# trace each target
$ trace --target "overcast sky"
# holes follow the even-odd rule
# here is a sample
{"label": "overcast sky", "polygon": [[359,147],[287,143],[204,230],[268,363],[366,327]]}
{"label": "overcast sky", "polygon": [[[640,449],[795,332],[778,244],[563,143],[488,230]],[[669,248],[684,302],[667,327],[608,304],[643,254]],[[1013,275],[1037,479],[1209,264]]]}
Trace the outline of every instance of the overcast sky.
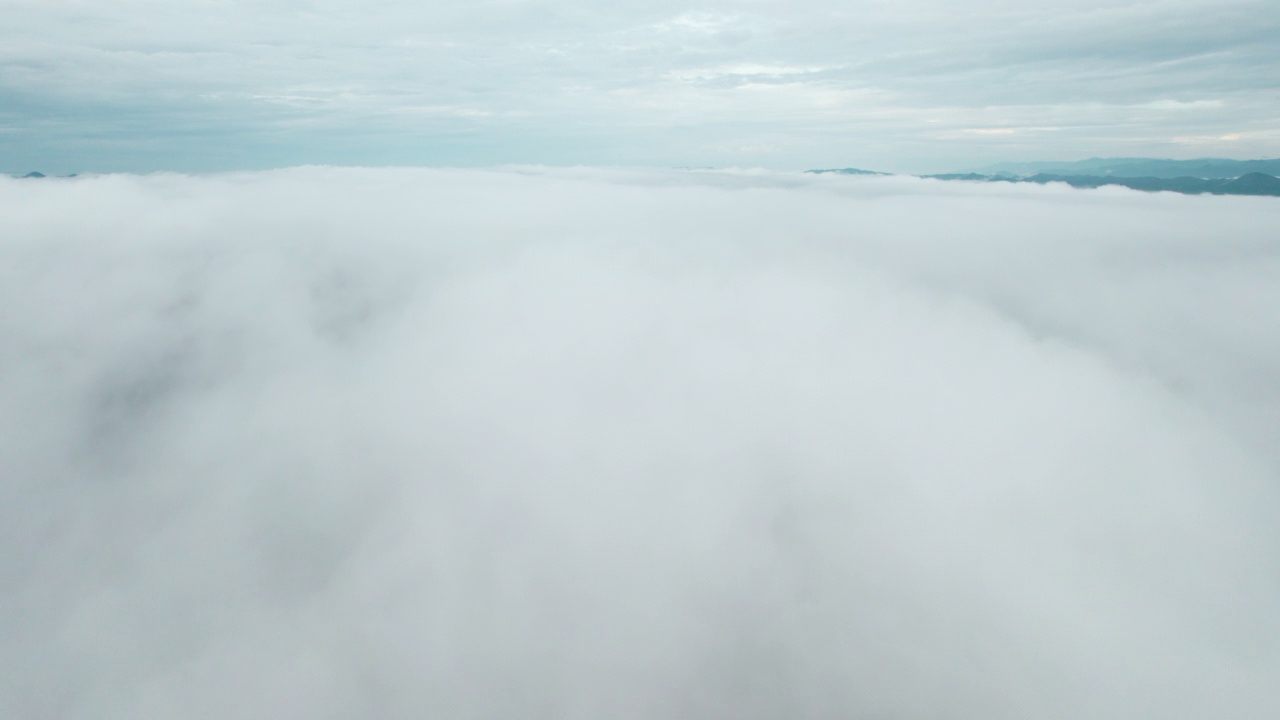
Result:
{"label": "overcast sky", "polygon": [[803,168],[851,165],[896,171],[946,171],[1009,160],[1078,159],[1091,156],[1252,157],[1280,155],[1280,5],[1273,0],[1067,0],[1047,4],[1012,0],[754,0],[731,2],[486,0],[467,2],[313,0],[0,0],[0,172],[249,169],[311,163],[473,165],[516,163]]}

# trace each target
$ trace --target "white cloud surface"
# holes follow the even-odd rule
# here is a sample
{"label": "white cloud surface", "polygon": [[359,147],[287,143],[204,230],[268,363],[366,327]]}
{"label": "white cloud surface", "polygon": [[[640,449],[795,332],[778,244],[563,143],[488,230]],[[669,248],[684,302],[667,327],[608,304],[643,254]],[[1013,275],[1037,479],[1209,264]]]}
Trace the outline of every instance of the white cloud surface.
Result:
{"label": "white cloud surface", "polygon": [[408,171],[307,168],[261,174],[0,181],[0,716],[128,718],[847,718],[1273,718],[1280,709],[1280,539],[1275,528],[1280,472],[1280,251],[1274,241],[1280,205],[1271,199],[763,173],[643,173],[598,170]]}

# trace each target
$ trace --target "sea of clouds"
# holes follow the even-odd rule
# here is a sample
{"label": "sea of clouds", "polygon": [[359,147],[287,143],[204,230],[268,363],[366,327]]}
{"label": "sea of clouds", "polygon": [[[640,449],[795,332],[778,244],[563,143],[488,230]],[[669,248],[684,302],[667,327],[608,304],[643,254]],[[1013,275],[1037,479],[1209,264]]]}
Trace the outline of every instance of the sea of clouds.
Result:
{"label": "sea of clouds", "polygon": [[257,174],[0,179],[0,716],[7,718],[493,719],[1264,719],[1280,716],[1280,206],[1275,199],[772,173],[513,169],[474,171],[302,168]]}

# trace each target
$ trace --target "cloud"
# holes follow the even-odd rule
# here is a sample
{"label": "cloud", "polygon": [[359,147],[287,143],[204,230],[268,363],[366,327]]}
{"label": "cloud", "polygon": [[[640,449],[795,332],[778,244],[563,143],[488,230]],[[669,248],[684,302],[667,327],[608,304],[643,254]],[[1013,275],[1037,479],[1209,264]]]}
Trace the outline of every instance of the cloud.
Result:
{"label": "cloud", "polygon": [[[61,0],[18,2],[0,2],[0,121],[19,129],[0,148],[7,171],[182,170],[254,169],[299,163],[488,165],[497,162],[688,165],[719,161],[724,133],[806,137],[778,157],[744,150],[735,161],[796,169],[846,163],[902,171],[938,171],[1008,160],[1100,155],[1197,155],[1173,138],[1270,131],[1277,115],[1275,68],[1280,61],[1280,18],[1261,0],[1101,3],[1088,0],[1032,5],[994,0],[966,3],[807,0],[782,4],[711,2],[695,12],[674,3],[493,2],[477,9],[451,3],[349,2],[162,3],[128,0],[93,6]],[[940,138],[923,119],[944,117],[953,130],[982,126],[978,116],[998,107],[1027,126],[1055,125],[1063,132],[998,144],[953,133]],[[725,120],[723,91],[744,85],[785,87],[771,102],[729,101],[731,120]],[[805,100],[814,95],[859,98],[836,111]],[[469,115],[420,118],[414,108],[467,108]],[[1270,136],[1237,151],[1274,156],[1280,147]],[[649,129],[673,122],[686,130],[654,136]],[[354,138],[361,147],[350,154],[335,149]],[[208,154],[211,134],[227,153]],[[457,143],[459,134],[479,138],[474,147]],[[297,133],[300,115],[310,132]]]}
{"label": "cloud", "polygon": [[822,72],[828,68],[816,67],[798,67],[751,64],[724,67],[695,69],[671,73],[670,77],[677,80],[690,81],[699,81],[714,80],[727,77],[750,78],[756,80],[782,78],[789,76],[810,74]]}
{"label": "cloud", "polygon": [[982,717],[1271,718],[1280,710],[1277,604],[1280,358],[1280,259],[1270,241],[1280,206],[1268,199],[732,171],[667,173],[526,167],[499,171],[297,169],[259,174],[0,180],[0,695],[5,717],[589,718]]}

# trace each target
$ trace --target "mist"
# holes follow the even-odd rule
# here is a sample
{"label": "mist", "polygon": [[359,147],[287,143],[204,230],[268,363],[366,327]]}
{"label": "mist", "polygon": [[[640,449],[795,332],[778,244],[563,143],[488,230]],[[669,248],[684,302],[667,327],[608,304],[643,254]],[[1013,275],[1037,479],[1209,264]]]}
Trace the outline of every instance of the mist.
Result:
{"label": "mist", "polygon": [[1120,719],[1276,718],[1280,703],[1280,203],[1271,198],[1186,196],[1138,191],[732,171],[310,169],[243,174],[0,179],[0,716],[16,718],[584,718]]}

